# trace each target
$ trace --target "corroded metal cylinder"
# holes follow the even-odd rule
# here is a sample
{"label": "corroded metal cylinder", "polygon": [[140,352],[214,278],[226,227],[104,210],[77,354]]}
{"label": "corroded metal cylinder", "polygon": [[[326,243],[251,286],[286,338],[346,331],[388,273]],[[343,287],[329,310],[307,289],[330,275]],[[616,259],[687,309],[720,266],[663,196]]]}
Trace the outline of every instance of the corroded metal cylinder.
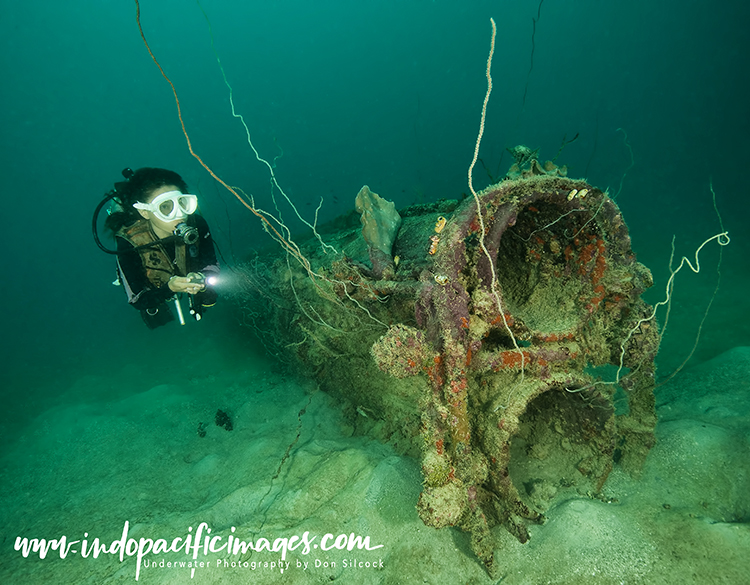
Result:
{"label": "corroded metal cylinder", "polygon": [[625,222],[613,199],[584,181],[568,179],[553,164],[543,170],[534,160],[526,171],[486,189],[474,198],[402,209],[403,222],[393,248],[398,261],[390,279],[376,278],[368,265],[368,251],[357,224],[343,219],[324,238],[342,254],[325,254],[312,243],[301,248],[312,265],[309,273],[285,258],[266,261],[273,302],[265,325],[275,341],[328,391],[339,397],[359,431],[372,433],[403,451],[421,457],[424,482],[417,508],[425,524],[436,527],[456,526],[470,533],[473,550],[492,572],[494,543],[490,528],[501,524],[524,542],[528,537],[526,521],[540,521],[547,502],[557,491],[571,487],[588,494],[598,494],[615,461],[636,474],[654,441],[654,360],[660,339],[653,321],[642,321],[652,310],[639,296],[652,284],[650,272],[635,260]]}

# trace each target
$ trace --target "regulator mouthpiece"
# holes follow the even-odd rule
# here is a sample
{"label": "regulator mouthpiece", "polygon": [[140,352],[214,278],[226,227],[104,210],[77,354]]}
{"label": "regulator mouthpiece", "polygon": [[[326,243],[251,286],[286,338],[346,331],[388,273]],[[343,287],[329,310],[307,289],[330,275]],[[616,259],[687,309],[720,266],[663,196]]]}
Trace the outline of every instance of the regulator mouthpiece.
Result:
{"label": "regulator mouthpiece", "polygon": [[198,241],[199,237],[198,229],[187,224],[183,222],[177,225],[173,233],[176,236],[182,239],[183,242],[187,245],[193,245]]}

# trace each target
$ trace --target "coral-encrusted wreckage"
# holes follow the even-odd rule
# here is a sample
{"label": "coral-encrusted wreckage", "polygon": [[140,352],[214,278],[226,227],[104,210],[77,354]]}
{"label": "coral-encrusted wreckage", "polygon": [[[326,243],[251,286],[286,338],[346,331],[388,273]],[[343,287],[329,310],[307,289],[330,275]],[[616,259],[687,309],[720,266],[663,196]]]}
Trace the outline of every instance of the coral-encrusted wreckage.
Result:
{"label": "coral-encrusted wreckage", "polygon": [[649,270],[636,261],[624,219],[612,198],[584,181],[567,178],[565,170],[515,151],[517,162],[504,180],[480,192],[481,222],[475,200],[445,201],[400,210],[364,188],[357,198],[358,214],[338,220],[322,237],[341,253],[323,253],[315,239],[300,247],[312,266],[313,279],[295,260],[264,258],[273,286],[262,302],[270,308],[265,325],[279,344],[328,392],[340,398],[357,428],[391,443],[398,451],[421,457],[424,484],[416,507],[424,523],[435,528],[454,526],[470,534],[472,549],[492,573],[495,542],[491,528],[501,525],[524,543],[528,538],[527,522],[539,522],[554,495],[566,489],[597,497],[615,462],[636,475],[654,441],[654,361],[659,345],[659,332],[650,317],[652,308],[639,297],[653,283]]}

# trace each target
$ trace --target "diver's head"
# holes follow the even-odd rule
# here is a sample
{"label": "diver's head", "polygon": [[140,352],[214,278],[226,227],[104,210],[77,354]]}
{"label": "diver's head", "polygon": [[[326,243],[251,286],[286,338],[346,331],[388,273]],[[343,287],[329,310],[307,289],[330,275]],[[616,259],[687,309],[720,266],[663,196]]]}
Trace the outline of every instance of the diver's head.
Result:
{"label": "diver's head", "polygon": [[129,168],[122,172],[127,180],[116,184],[115,195],[118,210],[107,218],[106,225],[114,232],[143,218],[149,221],[157,236],[161,238],[172,235],[177,225],[183,223],[187,217],[197,209],[197,197],[189,194],[187,184],[177,173],[166,169],[145,167],[132,172]]}

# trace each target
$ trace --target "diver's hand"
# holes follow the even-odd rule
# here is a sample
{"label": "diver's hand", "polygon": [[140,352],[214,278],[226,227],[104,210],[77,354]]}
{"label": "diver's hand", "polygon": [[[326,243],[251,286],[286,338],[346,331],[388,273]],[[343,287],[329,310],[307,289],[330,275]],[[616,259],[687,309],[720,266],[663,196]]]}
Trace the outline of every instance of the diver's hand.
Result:
{"label": "diver's hand", "polygon": [[201,276],[196,273],[190,273],[187,277],[173,276],[168,280],[168,286],[171,291],[177,293],[182,293],[195,294],[204,290],[206,285],[202,282],[197,282],[193,280]]}

